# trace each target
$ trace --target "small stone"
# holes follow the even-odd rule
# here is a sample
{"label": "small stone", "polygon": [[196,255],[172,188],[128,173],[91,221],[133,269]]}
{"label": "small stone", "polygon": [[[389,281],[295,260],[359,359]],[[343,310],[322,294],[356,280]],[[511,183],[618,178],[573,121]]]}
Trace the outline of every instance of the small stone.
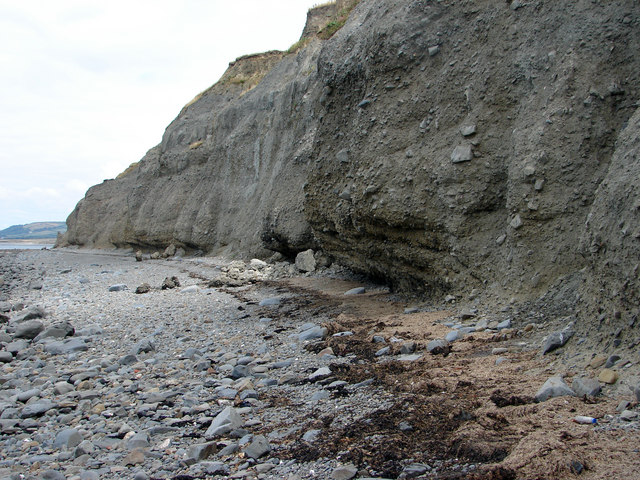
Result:
{"label": "small stone", "polygon": [[435,355],[441,354],[446,355],[449,353],[450,349],[449,343],[443,339],[436,339],[431,341],[427,345],[427,351],[432,354]]}
{"label": "small stone", "polygon": [[201,465],[202,468],[205,473],[211,475],[227,475],[229,472],[229,466],[224,463],[225,462],[221,462],[215,461],[217,462],[202,462]]}
{"label": "small stone", "polygon": [[615,355],[615,354],[608,357],[606,362],[605,363],[605,368],[610,368],[614,366],[621,358],[619,355]]}
{"label": "small stone", "polygon": [[127,290],[128,288],[126,284],[116,284],[108,287],[108,291],[111,292],[117,292]]}
{"label": "small stone", "polygon": [[602,355],[596,355],[590,362],[590,367],[594,369],[598,368],[605,364],[607,357]]}
{"label": "small stone", "polygon": [[165,257],[171,257],[175,255],[176,251],[176,247],[173,243],[166,247],[166,248],[162,256]]}
{"label": "small stone", "polygon": [[450,343],[455,341],[459,339],[460,338],[460,334],[458,330],[452,330],[445,335],[445,340]]}
{"label": "small stone", "polygon": [[410,354],[416,351],[416,342],[412,341],[406,341],[405,343],[404,341],[400,349],[400,353],[403,354]]}
{"label": "small stone", "polygon": [[142,284],[136,288],[135,293],[138,294],[143,294],[148,293],[151,291],[151,287],[148,283],[144,283]]}
{"label": "small stone", "polygon": [[308,250],[298,253],[295,259],[295,265],[298,270],[302,272],[311,272],[315,271],[316,267],[316,261],[314,256],[314,252],[312,249],[308,249]]}
{"label": "small stone", "polygon": [[335,480],[349,480],[353,478],[357,475],[358,471],[357,467],[351,464],[347,465],[343,465],[334,469],[330,477]]}
{"label": "small stone", "polygon": [[77,446],[83,441],[83,437],[77,430],[73,428],[61,430],[56,436],[53,445],[54,448],[59,449],[64,447],[70,449]]}
{"label": "small stone", "polygon": [[123,465],[127,466],[132,465],[137,465],[145,463],[145,455],[143,449],[136,449],[128,454],[123,460]]}
{"label": "small stone", "polygon": [[383,356],[388,355],[391,353],[391,349],[389,346],[385,346],[387,347],[384,347],[375,352],[375,356]]}
{"label": "small stone", "polygon": [[584,377],[578,377],[573,379],[572,384],[572,388],[578,397],[591,396],[597,396],[601,392],[601,388],[599,383],[596,379],[592,378]]}
{"label": "small stone", "polygon": [[574,332],[569,326],[561,331],[557,331],[550,334],[546,339],[543,344],[541,352],[544,355],[561,347],[565,345],[568,340],[573,336]]}
{"label": "small stone", "polygon": [[497,324],[497,329],[500,330],[511,328],[511,321],[512,320],[508,319]]}
{"label": "small stone", "polygon": [[451,155],[451,159],[452,163],[460,163],[469,161],[473,159],[473,153],[471,145],[457,145]]}
{"label": "small stone", "polygon": [[313,443],[321,432],[321,430],[313,429],[308,431],[303,435],[302,439],[307,442],[309,443]]}
{"label": "small stone", "polygon": [[606,368],[602,370],[598,376],[598,380],[601,382],[608,384],[615,384],[619,377],[618,373],[610,369]]}
{"label": "small stone", "polygon": [[465,137],[473,135],[476,133],[476,125],[474,124],[472,125],[462,126],[460,129],[460,133]]}
{"label": "small stone", "polygon": [[625,410],[621,412],[620,417],[622,420],[629,421],[635,420],[638,416],[637,412],[635,412],[631,410]]}
{"label": "small stone", "polygon": [[196,285],[192,285],[187,287],[186,287],[181,290],[181,293],[185,293],[188,294],[193,293],[197,293],[200,291],[200,287]]}
{"label": "small stone", "polygon": [[414,463],[409,465],[408,465],[403,469],[403,473],[405,476],[405,478],[414,478],[424,474],[430,469],[427,465],[419,463]]}
{"label": "small stone", "polygon": [[435,45],[428,48],[429,57],[430,56],[432,57],[438,54],[440,50],[440,46],[439,45]]}
{"label": "small stone", "polygon": [[359,108],[365,108],[369,106],[371,102],[369,99],[363,99],[358,105]]}
{"label": "small stone", "polygon": [[0,363],[10,363],[13,359],[14,358],[13,356],[10,352],[4,351],[0,351]]}
{"label": "small stone", "polygon": [[330,376],[332,372],[331,371],[329,367],[320,367],[322,368],[318,368],[315,372],[310,375],[309,375],[308,379],[311,381],[317,381],[321,380]]}
{"label": "small stone", "polygon": [[175,276],[171,276],[173,277],[166,277],[163,281],[162,286],[161,284],[161,289],[164,290],[177,288],[181,286],[179,279]]}
{"label": "small stone", "polygon": [[365,287],[356,287],[345,292],[344,295],[357,295],[364,294],[366,291]]}
{"label": "small stone", "polygon": [[304,341],[316,339],[321,339],[325,338],[328,332],[326,328],[318,326],[313,327],[308,329],[299,334],[297,338],[301,341]]}
{"label": "small stone", "polygon": [[135,253],[135,258],[136,262],[141,262],[143,259],[143,254],[141,250],[137,250]]}
{"label": "small stone", "polygon": [[349,161],[349,151],[346,149],[344,149],[339,151],[336,155],[336,159],[341,163],[348,163]]}
{"label": "small stone", "polygon": [[575,392],[569,387],[561,377],[554,376],[548,379],[537,392],[535,397],[538,402],[543,402],[551,398],[562,396],[575,396]]}
{"label": "small stone", "polygon": [[259,306],[275,306],[280,305],[281,301],[282,300],[278,297],[270,297],[272,298],[267,298],[262,300],[259,302]]}
{"label": "small stone", "polygon": [[509,224],[512,228],[516,230],[520,228],[523,224],[523,222],[519,214],[516,214],[510,222]]}

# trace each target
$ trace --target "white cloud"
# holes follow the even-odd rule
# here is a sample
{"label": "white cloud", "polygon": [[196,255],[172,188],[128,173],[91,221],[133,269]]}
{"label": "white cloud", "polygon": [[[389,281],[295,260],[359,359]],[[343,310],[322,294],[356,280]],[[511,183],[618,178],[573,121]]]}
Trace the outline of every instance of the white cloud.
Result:
{"label": "white cloud", "polygon": [[[303,28],[307,10],[318,0],[159,0],[113,1],[81,0],[31,0],[23,2],[0,0],[0,170],[0,229],[15,223],[66,218],[83,194],[79,185],[89,186],[115,176],[160,141],[163,131],[187,102],[218,79],[231,61],[240,55],[273,49],[285,49],[297,40]],[[55,190],[60,196],[57,202],[25,202],[25,192],[34,192],[36,196],[50,198]]]}

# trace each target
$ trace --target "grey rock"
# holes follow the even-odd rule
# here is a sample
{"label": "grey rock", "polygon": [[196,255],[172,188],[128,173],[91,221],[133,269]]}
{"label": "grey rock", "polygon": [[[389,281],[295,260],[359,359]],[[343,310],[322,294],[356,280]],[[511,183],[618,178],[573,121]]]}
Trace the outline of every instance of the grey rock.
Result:
{"label": "grey rock", "polygon": [[473,135],[476,133],[476,126],[477,125],[473,124],[472,125],[468,125],[460,127],[460,133],[465,137]]}
{"label": "grey rock", "polygon": [[311,429],[313,430],[309,430],[302,436],[302,440],[303,440],[309,443],[313,443],[317,438],[321,432],[321,430],[315,429]]}
{"label": "grey rock", "polygon": [[391,347],[387,346],[380,349],[375,352],[375,356],[381,356],[390,355],[391,351]]}
{"label": "grey rock", "polygon": [[573,379],[571,387],[572,389],[578,397],[591,396],[596,396],[601,393],[601,388],[600,384],[597,379],[585,377],[577,377]]}
{"label": "grey rock", "polygon": [[41,395],[41,390],[37,388],[34,388],[18,393],[17,398],[18,401],[25,403],[30,399],[34,397],[37,397]]}
{"label": "grey rock", "polygon": [[448,342],[453,342],[457,340],[461,337],[459,331],[457,330],[452,330],[445,335],[445,340]]}
{"label": "grey rock", "polygon": [[404,354],[402,355],[414,353],[416,349],[416,343],[413,341],[406,341],[405,343],[404,341],[400,349],[400,354]]}
{"label": "grey rock", "polygon": [[314,255],[314,251],[310,249],[303,252],[298,253],[295,259],[295,265],[298,270],[302,272],[311,272],[315,271],[316,267],[316,261]]}
{"label": "grey rock", "polygon": [[41,416],[48,411],[56,407],[54,403],[47,399],[43,399],[38,401],[31,404],[26,405],[21,411],[20,416],[22,418],[28,418],[37,417]]}
{"label": "grey rock", "polygon": [[44,330],[44,324],[39,320],[30,320],[22,323],[17,326],[14,334],[14,338],[21,339],[34,339],[38,334]]}
{"label": "grey rock", "polygon": [[315,326],[307,330],[306,330],[298,335],[298,339],[301,341],[305,341],[317,339],[324,339],[327,334],[327,329],[319,326]]}
{"label": "grey rock", "polygon": [[214,455],[218,451],[218,447],[216,442],[207,442],[209,443],[197,444],[189,446],[187,456],[196,460],[197,461],[201,461],[206,459]]}
{"label": "grey rock", "polygon": [[229,466],[223,462],[202,462],[201,465],[202,468],[205,473],[211,475],[227,475],[229,472]]}
{"label": "grey rock", "polygon": [[0,351],[0,363],[10,363],[14,358],[12,354],[10,352],[6,351]]}
{"label": "grey rock", "polygon": [[263,299],[259,302],[259,306],[275,306],[280,305],[281,301],[282,300],[278,297],[272,297]]}
{"label": "grey rock", "polygon": [[561,377],[554,376],[549,378],[536,393],[535,397],[538,402],[543,402],[551,398],[562,396],[575,396],[575,392],[569,387]]}
{"label": "grey rock", "polygon": [[44,329],[35,339],[35,341],[39,341],[45,338],[65,338],[74,335],[75,331],[74,327],[68,322],[60,322],[53,325]]}
{"label": "grey rock", "polygon": [[365,287],[356,287],[345,292],[344,295],[357,295],[366,293],[366,291]]}
{"label": "grey rock", "polygon": [[432,57],[436,55],[440,52],[440,47],[439,45],[435,45],[428,48],[429,57],[430,56]]}
{"label": "grey rock", "polygon": [[55,355],[66,354],[83,351],[87,351],[89,349],[89,345],[81,338],[73,337],[67,339],[63,341],[53,341],[45,343],[44,350],[51,355]]}
{"label": "grey rock", "polygon": [[109,292],[118,292],[127,290],[128,288],[126,284],[116,284],[109,286],[108,289]]}
{"label": "grey rock", "polygon": [[321,390],[316,392],[311,396],[310,401],[313,404],[317,403],[322,400],[328,399],[330,397],[330,393],[325,390]]}
{"label": "grey rock", "polygon": [[46,311],[41,307],[36,306],[32,306],[21,312],[18,316],[14,317],[14,322],[21,323],[25,321],[41,318],[45,318],[48,315]]}
{"label": "grey rock", "polygon": [[349,480],[355,477],[358,473],[358,469],[355,465],[349,464],[338,467],[334,469],[330,477],[335,480]]}
{"label": "grey rock", "polygon": [[149,435],[145,432],[139,432],[134,435],[129,439],[127,443],[127,447],[129,450],[133,450],[141,448],[147,448],[150,446],[150,442]]}
{"label": "grey rock", "polygon": [[135,363],[139,360],[135,354],[129,354],[120,358],[119,363],[122,365],[130,365]]}
{"label": "grey rock", "polygon": [[445,349],[449,347],[449,343],[446,340],[442,339],[437,339],[430,341],[427,345],[427,350],[429,353],[438,354],[442,352]]}
{"label": "grey rock", "polygon": [[453,164],[467,162],[473,159],[473,153],[471,145],[457,145],[451,154],[451,160]]}
{"label": "grey rock", "polygon": [[173,289],[177,288],[181,286],[181,284],[177,276],[173,276],[171,277],[166,277],[163,281],[161,287],[162,290]]}
{"label": "grey rock", "polygon": [[227,407],[215,417],[205,433],[205,437],[212,438],[229,432],[242,426],[244,422],[242,418],[233,407]]}
{"label": "grey rock", "polygon": [[611,368],[622,358],[618,355],[613,354],[615,355],[610,355],[605,363],[605,368]]}
{"label": "grey rock", "polygon": [[50,469],[49,470],[45,470],[41,475],[41,480],[65,480],[66,478],[64,474],[56,470]]}
{"label": "grey rock", "polygon": [[61,381],[54,384],[54,393],[58,395],[63,395],[72,391],[75,390],[74,386],[71,384],[65,381]]}
{"label": "grey rock", "polygon": [[70,449],[80,444],[83,440],[82,435],[74,428],[67,428],[57,433],[53,444],[54,448],[58,449],[62,448],[66,448]]}
{"label": "grey rock", "polygon": [[257,459],[265,455],[271,451],[271,446],[266,438],[262,435],[257,435],[244,451],[245,455],[250,458]]}
{"label": "grey rock", "polygon": [[349,163],[349,151],[346,149],[344,149],[339,151],[336,155],[336,159],[341,163]]}
{"label": "grey rock", "polygon": [[155,343],[148,339],[145,339],[135,344],[132,348],[130,352],[131,354],[135,355],[143,353],[147,353],[156,351]]}
{"label": "grey rock", "polygon": [[307,378],[311,381],[318,381],[328,377],[332,373],[329,367],[323,367],[319,368]]}
{"label": "grey rock", "polygon": [[568,340],[573,336],[574,332],[571,327],[566,327],[561,331],[557,331],[552,333],[548,336],[544,342],[541,350],[543,355],[555,350],[565,345]]}
{"label": "grey rock", "polygon": [[238,379],[249,376],[249,367],[246,365],[236,365],[232,370],[230,374],[230,377],[235,380]]}
{"label": "grey rock", "polygon": [[409,465],[408,465],[403,469],[403,473],[406,478],[414,478],[424,474],[430,469],[428,465],[423,464],[419,463],[414,463]]}
{"label": "grey rock", "polygon": [[499,330],[508,329],[506,328],[511,328],[511,320],[509,319],[503,321],[498,323],[497,328]]}

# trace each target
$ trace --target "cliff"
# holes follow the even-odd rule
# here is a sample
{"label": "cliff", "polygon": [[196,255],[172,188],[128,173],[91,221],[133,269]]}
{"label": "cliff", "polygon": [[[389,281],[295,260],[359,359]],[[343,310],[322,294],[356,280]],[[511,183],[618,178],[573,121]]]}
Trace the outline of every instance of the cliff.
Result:
{"label": "cliff", "polygon": [[275,52],[236,60],[218,83],[194,99],[167,128],[161,143],[120,177],[91,188],[69,218],[65,242],[77,245],[161,248],[172,242],[190,248],[252,256],[278,251],[289,255],[308,248],[321,248],[339,262],[388,282],[402,290],[430,294],[482,291],[488,297],[528,301],[555,294],[584,314],[612,318],[611,325],[632,325],[638,309],[638,261],[640,229],[638,195],[638,102],[640,82],[640,4],[631,1],[603,2],[504,1],[450,2],[362,0],[331,39],[322,40],[324,27],[349,10],[344,4],[310,13],[304,36],[306,45],[294,54]]}

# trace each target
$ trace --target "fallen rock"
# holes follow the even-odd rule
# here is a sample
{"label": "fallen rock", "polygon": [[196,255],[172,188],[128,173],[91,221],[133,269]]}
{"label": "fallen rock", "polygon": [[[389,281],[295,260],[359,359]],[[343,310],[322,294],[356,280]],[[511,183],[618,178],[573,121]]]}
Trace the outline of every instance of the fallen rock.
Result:
{"label": "fallen rock", "polygon": [[349,464],[350,465],[345,465],[335,468],[332,473],[331,478],[335,480],[349,480],[353,478],[357,475],[358,471],[357,467],[353,465]]}
{"label": "fallen rock", "polygon": [[173,277],[166,277],[163,281],[161,288],[162,290],[171,289],[177,288],[181,286],[179,279],[175,276],[171,276]]}
{"label": "fallen rock", "polygon": [[316,265],[316,261],[314,255],[314,251],[310,249],[305,251],[298,253],[295,259],[295,265],[298,270],[302,272],[311,272],[315,271]]}
{"label": "fallen rock", "polygon": [[561,347],[565,345],[568,340],[573,336],[574,332],[572,328],[573,324],[571,323],[561,331],[557,331],[550,334],[546,339],[543,344],[541,352],[544,355]]}
{"label": "fallen rock", "polygon": [[571,387],[574,391],[576,395],[580,397],[589,396],[594,396],[598,395],[601,391],[600,383],[596,379],[592,378],[584,377],[578,377],[573,379]]}
{"label": "fallen rock", "polygon": [[619,377],[619,374],[611,369],[606,368],[602,370],[598,376],[598,380],[601,382],[608,384],[615,384]]}
{"label": "fallen rock", "polygon": [[38,334],[44,330],[44,324],[39,320],[29,320],[22,323],[17,326],[14,334],[14,338],[21,339],[34,339]]}
{"label": "fallen rock", "polygon": [[245,455],[250,458],[257,459],[265,455],[271,451],[271,447],[267,439],[262,435],[257,435],[249,445],[244,451]]}
{"label": "fallen rock", "polygon": [[241,416],[237,412],[235,408],[229,406],[227,407],[215,417],[205,433],[205,438],[211,438],[219,436],[241,427],[244,422]]}
{"label": "fallen rock", "polygon": [[562,396],[575,396],[575,392],[569,387],[561,377],[554,376],[549,378],[536,393],[535,397],[538,402],[543,402],[551,398]]}
{"label": "fallen rock", "polygon": [[357,295],[366,293],[366,291],[365,287],[356,287],[345,292],[344,295]]}

